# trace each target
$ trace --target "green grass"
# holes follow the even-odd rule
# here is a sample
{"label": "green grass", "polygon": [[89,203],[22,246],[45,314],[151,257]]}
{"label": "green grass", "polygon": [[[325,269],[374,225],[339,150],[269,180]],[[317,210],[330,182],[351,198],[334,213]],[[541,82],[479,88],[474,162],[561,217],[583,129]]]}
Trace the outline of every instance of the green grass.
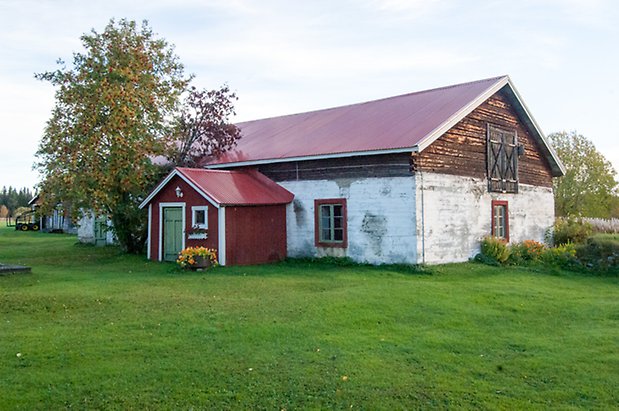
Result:
{"label": "green grass", "polygon": [[609,240],[619,243],[619,234],[602,233],[598,233],[591,236],[594,238],[600,239]]}
{"label": "green grass", "polygon": [[493,267],[476,264],[459,264],[431,267],[426,274],[415,274],[399,267],[337,266],[296,261],[264,266],[218,268],[206,273],[178,271],[174,265],[147,262],[143,257],[123,255],[114,247],[98,248],[75,245],[76,237],[38,233],[19,233],[0,227],[0,262],[32,265],[32,273],[0,277],[0,409],[344,409],[430,409],[439,408],[496,409],[617,409],[619,398],[619,278],[581,276],[560,271]]}

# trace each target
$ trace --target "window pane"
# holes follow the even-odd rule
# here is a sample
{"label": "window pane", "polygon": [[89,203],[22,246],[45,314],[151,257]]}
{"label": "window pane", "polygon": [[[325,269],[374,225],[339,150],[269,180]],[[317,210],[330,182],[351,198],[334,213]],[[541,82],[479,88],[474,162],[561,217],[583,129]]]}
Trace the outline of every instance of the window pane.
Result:
{"label": "window pane", "polygon": [[339,241],[339,242],[343,241],[343,229],[334,229],[334,241]]}
{"label": "window pane", "polygon": [[329,217],[328,216],[324,217],[324,215],[321,220],[321,228],[324,229],[330,229],[331,227],[331,221]]}
{"label": "window pane", "polygon": [[205,210],[195,210],[195,216],[194,218],[195,224],[199,225],[203,225],[206,223]]}
{"label": "window pane", "polygon": [[333,215],[338,217],[342,217],[343,215],[343,209],[342,205],[333,205]]}
{"label": "window pane", "polygon": [[334,217],[333,222],[333,224],[334,228],[339,229],[343,228],[343,217]]}
{"label": "window pane", "polygon": [[493,232],[496,237],[502,238],[506,238],[506,209],[505,205],[495,205],[493,209]]}
{"label": "window pane", "polygon": [[328,229],[324,229],[322,230],[321,231],[321,241],[332,241],[331,236],[331,231]]}

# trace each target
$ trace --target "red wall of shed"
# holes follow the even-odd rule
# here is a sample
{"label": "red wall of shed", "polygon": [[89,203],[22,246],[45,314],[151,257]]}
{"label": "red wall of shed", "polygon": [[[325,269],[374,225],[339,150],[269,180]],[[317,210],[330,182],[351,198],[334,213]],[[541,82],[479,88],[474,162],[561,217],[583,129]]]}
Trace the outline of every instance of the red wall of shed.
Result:
{"label": "red wall of shed", "polygon": [[[152,212],[150,224],[151,233],[150,246],[150,260],[158,260],[160,247],[159,228],[160,215],[159,217],[160,203],[185,203],[185,246],[203,246],[217,250],[218,248],[218,210],[201,195],[179,177],[175,176],[168,183],[151,201],[152,208]],[[192,219],[192,206],[208,206],[208,238],[204,240],[191,240],[187,239],[187,231],[191,229]],[[177,197],[175,191],[176,187],[180,187],[183,193],[183,197]]]}
{"label": "red wall of shed", "polygon": [[226,265],[241,265],[258,264],[278,261],[285,258],[287,251],[286,228],[286,205],[272,205],[270,206],[254,206],[236,207],[230,206],[226,207]]}

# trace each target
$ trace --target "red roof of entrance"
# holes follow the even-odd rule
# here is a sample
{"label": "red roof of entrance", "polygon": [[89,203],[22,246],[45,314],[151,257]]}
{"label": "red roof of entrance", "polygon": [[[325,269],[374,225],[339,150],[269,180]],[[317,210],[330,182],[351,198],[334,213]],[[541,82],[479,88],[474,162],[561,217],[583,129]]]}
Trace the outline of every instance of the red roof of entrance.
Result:
{"label": "red roof of entrance", "polygon": [[175,168],[149,195],[141,204],[141,208],[150,202],[154,197],[174,176],[178,176],[190,184],[193,188],[219,205],[240,205],[244,206],[251,205],[270,205],[290,203],[295,196],[287,190],[257,171],[253,170],[236,171],[196,169],[190,168]]}
{"label": "red roof of entrance", "polygon": [[187,168],[177,168],[176,170],[201,189],[217,203],[223,205],[254,205],[287,204],[293,200],[294,195],[264,175],[254,170],[236,171],[211,170]]}

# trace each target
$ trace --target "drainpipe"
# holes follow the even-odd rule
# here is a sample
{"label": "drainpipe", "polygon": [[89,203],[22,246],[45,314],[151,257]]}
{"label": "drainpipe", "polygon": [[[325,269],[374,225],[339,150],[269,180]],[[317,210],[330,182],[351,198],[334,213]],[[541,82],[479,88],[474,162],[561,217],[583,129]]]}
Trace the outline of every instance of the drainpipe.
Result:
{"label": "drainpipe", "polygon": [[421,235],[422,251],[422,264],[425,264],[425,211],[424,192],[424,188],[423,173],[420,169],[419,172],[421,183],[420,187],[421,205]]}

